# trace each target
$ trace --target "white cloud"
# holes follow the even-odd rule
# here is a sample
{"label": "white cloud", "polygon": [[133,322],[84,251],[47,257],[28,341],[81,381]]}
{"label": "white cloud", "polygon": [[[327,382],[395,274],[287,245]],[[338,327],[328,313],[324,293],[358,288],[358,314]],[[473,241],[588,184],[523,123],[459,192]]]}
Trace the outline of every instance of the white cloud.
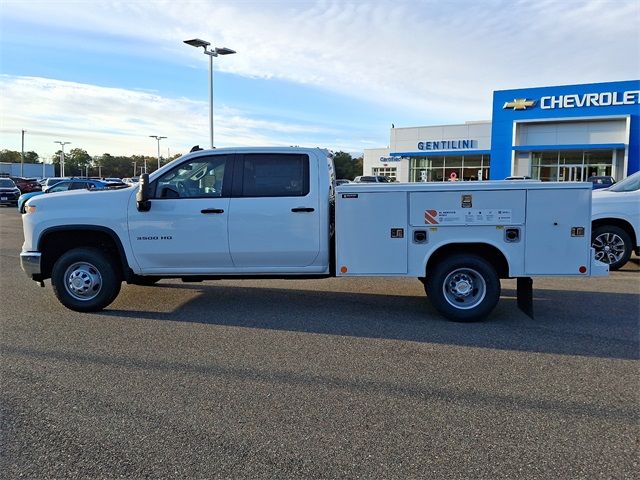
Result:
{"label": "white cloud", "polygon": [[[183,47],[182,39],[200,36],[239,51],[218,64],[219,69],[242,75],[286,79],[357,97],[425,112],[430,116],[473,118],[486,117],[493,89],[636,78],[640,70],[640,4],[637,0],[439,1],[275,1],[184,1],[180,2],[156,0],[119,2],[84,2],[9,2],[5,15],[75,30],[81,29],[87,36],[100,35],[135,40],[121,44],[129,50],[139,48],[146,55],[170,55],[185,58],[184,62],[202,66],[196,50]],[[452,110],[462,111],[462,115],[452,115]]]}
{"label": "white cloud", "polygon": [[[92,156],[107,152],[116,155],[144,154],[155,155],[157,145],[148,135],[161,135],[169,137],[161,143],[163,155],[169,147],[172,152],[187,152],[194,143],[206,147],[209,142],[208,104],[183,98],[167,98],[151,93],[32,77],[14,77],[3,75],[0,79],[0,88],[3,96],[0,134],[2,148],[20,150],[20,129],[27,129],[27,150],[35,150],[48,157],[58,148],[53,142],[57,140],[72,141],[72,147],[85,148]],[[292,137],[297,138],[319,134],[334,134],[334,131],[321,126],[290,124],[252,118],[238,111],[223,107],[216,111],[215,137],[217,146],[252,145],[287,145]]]}
{"label": "white cloud", "polygon": [[[4,0],[2,22],[21,21],[48,27],[55,25],[75,38],[68,41],[78,48],[134,52],[145,57],[170,58],[184,67],[207,68],[200,51],[182,45],[185,38],[200,37],[239,52],[215,64],[217,69],[249,77],[278,78],[377,103],[389,109],[396,124],[408,126],[402,111],[414,126],[416,117],[424,117],[424,124],[489,118],[492,92],[497,89],[634,79],[640,77],[640,3],[636,0],[432,0],[362,0],[274,1],[239,0],[232,2],[208,1],[132,0],[125,2],[42,1]],[[115,102],[106,90],[78,88],[74,91],[86,96],[84,106],[56,110],[51,99],[43,99],[50,112],[83,113],[86,125],[101,125],[125,134],[133,143],[136,122],[148,122],[149,128],[177,138],[193,138],[193,131],[206,132],[206,106],[183,99],[170,99],[123,90],[124,102]],[[244,142],[270,144],[279,141],[278,133],[292,132],[291,125],[270,125],[244,117],[235,118],[234,131],[227,131],[231,139]],[[45,118],[47,128],[63,127],[66,117]],[[57,102],[73,101],[73,95],[56,90]],[[127,122],[129,105],[135,105],[135,118]],[[298,132],[312,143],[317,137]],[[177,119],[188,118],[188,124],[178,125]],[[206,144],[206,133],[199,141]],[[360,148],[360,143],[345,148]]]}

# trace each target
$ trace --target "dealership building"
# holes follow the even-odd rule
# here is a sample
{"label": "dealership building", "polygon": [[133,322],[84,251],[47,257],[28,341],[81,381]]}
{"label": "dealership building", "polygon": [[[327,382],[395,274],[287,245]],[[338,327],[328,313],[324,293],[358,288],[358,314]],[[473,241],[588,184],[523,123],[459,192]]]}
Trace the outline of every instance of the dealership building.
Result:
{"label": "dealership building", "polygon": [[364,175],[385,175],[401,182],[504,179],[509,176],[527,176],[544,181],[585,181],[589,176],[607,175],[619,180],[640,170],[640,80],[616,82],[494,91],[492,121],[467,122],[463,124],[399,128],[391,128],[389,148],[365,149],[363,167]]}

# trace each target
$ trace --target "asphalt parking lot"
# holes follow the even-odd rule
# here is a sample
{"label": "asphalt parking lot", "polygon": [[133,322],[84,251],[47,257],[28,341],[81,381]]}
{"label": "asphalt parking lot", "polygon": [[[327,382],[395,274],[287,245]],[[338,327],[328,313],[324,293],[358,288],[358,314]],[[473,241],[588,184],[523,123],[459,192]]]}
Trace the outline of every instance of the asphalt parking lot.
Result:
{"label": "asphalt parking lot", "polygon": [[467,325],[446,322],[428,305],[419,281],[404,279],[333,279],[313,281],[238,280],[188,284],[166,280],[154,287],[124,286],[118,299],[104,313],[82,314],[67,310],[56,301],[49,284],[42,290],[21,272],[17,258],[22,240],[21,219],[14,208],[0,208],[1,361],[0,476],[7,478],[634,478],[638,477],[639,420],[639,360],[640,265],[637,256],[621,271],[600,279],[544,279],[535,281],[535,320],[516,309],[514,281],[504,281],[502,300],[488,322]]}

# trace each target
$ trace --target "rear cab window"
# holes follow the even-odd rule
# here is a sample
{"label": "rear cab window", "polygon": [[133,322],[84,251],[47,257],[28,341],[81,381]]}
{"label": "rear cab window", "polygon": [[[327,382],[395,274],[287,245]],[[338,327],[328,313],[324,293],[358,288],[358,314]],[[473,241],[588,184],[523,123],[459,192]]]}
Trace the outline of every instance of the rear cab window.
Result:
{"label": "rear cab window", "polygon": [[241,171],[235,190],[236,196],[247,197],[287,197],[306,196],[309,192],[309,156],[302,154],[275,154],[246,154],[242,156]]}

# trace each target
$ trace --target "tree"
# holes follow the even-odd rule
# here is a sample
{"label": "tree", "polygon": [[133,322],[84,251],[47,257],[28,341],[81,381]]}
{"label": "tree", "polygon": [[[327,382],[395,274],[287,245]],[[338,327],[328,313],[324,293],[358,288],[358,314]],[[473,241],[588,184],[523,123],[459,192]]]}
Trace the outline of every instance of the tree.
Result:
{"label": "tree", "polygon": [[361,157],[354,160],[350,153],[340,151],[335,153],[333,158],[336,178],[348,179],[352,179],[359,175],[362,175],[362,159]]}
{"label": "tree", "polygon": [[35,152],[33,151],[29,151],[24,153],[24,163],[31,163],[29,164],[41,163],[39,157],[39,155]]}
{"label": "tree", "polygon": [[[65,176],[82,176],[86,175],[86,170],[87,166],[91,167],[92,163],[92,157],[84,150],[76,147],[69,152],[65,152],[64,156],[65,164]],[[55,168],[56,174],[61,174],[60,159],[61,150],[58,150],[51,158],[53,164]]]}
{"label": "tree", "polygon": [[20,152],[13,151],[5,149],[4,149],[0,151],[0,162],[13,163],[19,163],[20,161]]}
{"label": "tree", "polygon": [[74,148],[67,154],[65,154],[65,174],[72,176],[82,176],[86,174],[86,169],[91,166],[93,160],[86,150],[79,148]]}

